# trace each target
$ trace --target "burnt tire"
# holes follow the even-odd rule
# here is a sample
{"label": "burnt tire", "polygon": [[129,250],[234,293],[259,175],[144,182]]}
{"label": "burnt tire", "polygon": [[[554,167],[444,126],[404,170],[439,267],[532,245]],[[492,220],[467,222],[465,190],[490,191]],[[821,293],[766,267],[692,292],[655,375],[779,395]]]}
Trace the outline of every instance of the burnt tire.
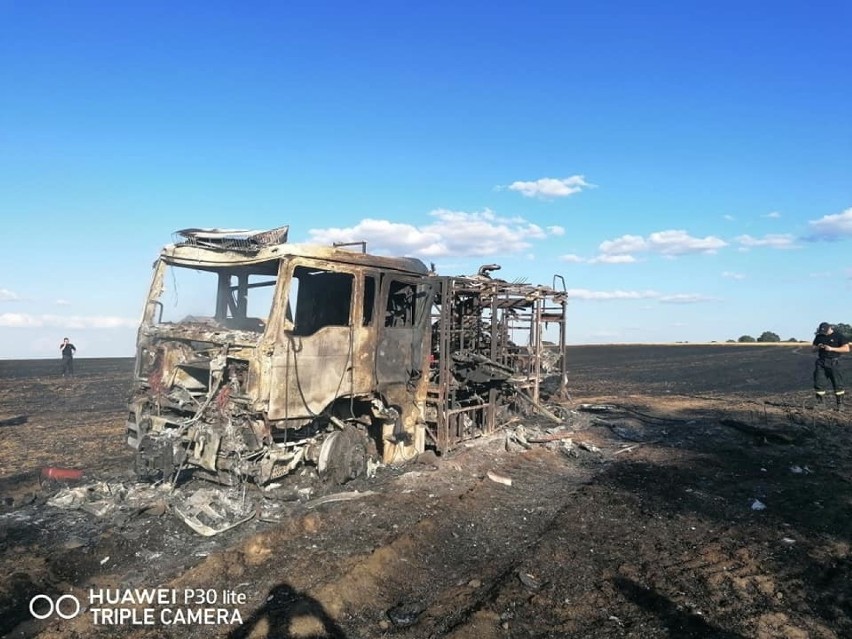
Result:
{"label": "burnt tire", "polygon": [[351,426],[342,430],[334,432],[326,438],[322,445],[318,463],[318,472],[322,479],[341,485],[366,473],[368,441],[366,435],[356,428]]}

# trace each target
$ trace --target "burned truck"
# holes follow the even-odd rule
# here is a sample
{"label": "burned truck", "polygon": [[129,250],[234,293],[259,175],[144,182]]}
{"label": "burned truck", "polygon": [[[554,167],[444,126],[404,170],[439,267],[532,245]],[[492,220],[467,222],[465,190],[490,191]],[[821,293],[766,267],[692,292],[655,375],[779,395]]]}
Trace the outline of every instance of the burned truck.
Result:
{"label": "burned truck", "polygon": [[[439,276],[417,259],[379,256],[347,247],[287,243],[287,226],[263,232],[190,229],[178,232],[174,243],[165,247],[157,259],[138,334],[134,379],[127,424],[128,444],[136,450],[136,472],[143,478],[175,479],[184,468],[229,486],[246,479],[262,485],[308,464],[314,465],[321,476],[340,484],[365,472],[370,461],[390,464],[408,460],[429,447],[442,454],[462,440],[494,431],[512,410],[538,405],[543,376],[556,372],[560,390],[565,391],[566,291],[552,287],[493,279],[493,264],[465,277]],[[556,342],[546,342],[544,330],[552,324]]]}

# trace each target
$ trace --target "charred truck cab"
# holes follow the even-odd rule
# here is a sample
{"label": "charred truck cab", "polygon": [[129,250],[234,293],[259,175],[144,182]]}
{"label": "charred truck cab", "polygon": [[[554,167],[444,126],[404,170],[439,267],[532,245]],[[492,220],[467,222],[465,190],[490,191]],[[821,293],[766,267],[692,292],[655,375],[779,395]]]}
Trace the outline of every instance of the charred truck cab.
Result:
{"label": "charred truck cab", "polygon": [[[320,475],[340,484],[365,472],[370,458],[390,463],[408,460],[431,445],[440,453],[462,440],[494,430],[521,398],[537,405],[540,382],[554,363],[561,363],[560,390],[565,388],[565,293],[549,287],[506,282],[490,278],[491,265],[470,277],[438,277],[417,259],[376,256],[346,248],[287,243],[287,227],[259,232],[190,229],[178,232],[175,243],[164,248],[157,260],[138,335],[134,385],[127,424],[128,443],[136,450],[136,469],[139,477],[172,479],[186,467],[230,485],[246,479],[263,484],[287,474],[304,463],[315,464]],[[558,326],[558,344],[544,346],[543,327],[552,322]]]}

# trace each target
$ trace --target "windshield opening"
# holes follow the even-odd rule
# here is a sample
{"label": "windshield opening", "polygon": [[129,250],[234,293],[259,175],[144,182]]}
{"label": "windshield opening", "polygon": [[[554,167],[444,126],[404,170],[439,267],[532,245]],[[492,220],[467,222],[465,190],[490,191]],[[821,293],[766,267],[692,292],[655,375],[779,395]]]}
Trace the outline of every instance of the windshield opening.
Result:
{"label": "windshield opening", "polygon": [[278,261],[249,266],[233,266],[214,268],[195,268],[168,264],[164,273],[162,292],[154,302],[159,308],[154,314],[154,322],[160,324],[201,324],[216,328],[256,332],[260,333],[264,331],[271,311],[277,279]]}

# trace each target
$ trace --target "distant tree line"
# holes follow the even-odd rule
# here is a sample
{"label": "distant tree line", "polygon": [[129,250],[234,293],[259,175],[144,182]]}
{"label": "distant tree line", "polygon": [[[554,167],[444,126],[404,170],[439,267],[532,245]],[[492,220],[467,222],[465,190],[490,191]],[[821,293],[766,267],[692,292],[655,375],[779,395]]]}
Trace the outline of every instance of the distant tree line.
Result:
{"label": "distant tree line", "polygon": [[[726,341],[729,343],[762,343],[781,342],[780,336],[772,331],[765,331],[757,338],[747,334],[741,336],[736,340],[730,339]],[[835,331],[852,339],[852,325],[844,323],[837,323],[833,325]],[[796,338],[791,337],[786,342],[799,342]]]}

